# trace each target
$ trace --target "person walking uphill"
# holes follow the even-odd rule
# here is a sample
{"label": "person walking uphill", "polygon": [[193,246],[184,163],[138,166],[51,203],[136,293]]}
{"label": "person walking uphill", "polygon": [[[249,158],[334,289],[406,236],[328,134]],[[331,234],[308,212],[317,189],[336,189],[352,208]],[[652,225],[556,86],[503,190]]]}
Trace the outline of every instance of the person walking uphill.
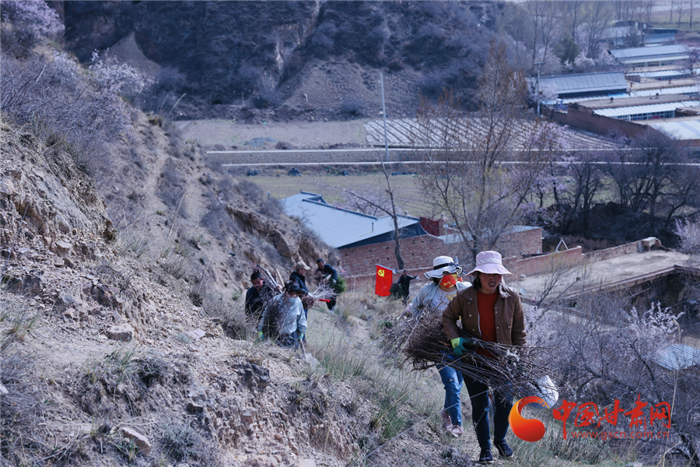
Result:
{"label": "person walking uphill", "polygon": [[246,315],[251,316],[257,320],[261,317],[263,311],[266,303],[272,298],[274,294],[273,290],[269,285],[265,283],[263,275],[258,271],[254,271],[251,276],[252,287],[246,292],[245,303],[245,311]]}
{"label": "person walking uphill", "polygon": [[[317,261],[317,269],[316,274],[320,282],[327,282],[330,287],[337,293],[336,286],[338,279],[338,274],[336,270],[329,265],[325,263],[323,259],[319,258]],[[333,295],[327,303],[328,311],[333,313],[336,302],[335,295]]]}
{"label": "person walking uphill", "polygon": [[259,338],[263,340],[266,336],[275,339],[278,345],[285,347],[296,347],[299,340],[303,340],[307,327],[307,322],[300,298],[301,290],[297,284],[290,281],[285,285],[283,293],[275,297],[267,303],[258,327]]}
{"label": "person walking uphill", "polygon": [[[461,337],[465,332],[475,338],[507,345],[525,346],[526,336],[523,309],[518,292],[513,288],[507,287],[502,281],[502,276],[511,274],[502,264],[501,254],[494,251],[483,251],[476,256],[476,266],[468,275],[476,275],[472,286],[459,292],[443,312],[443,330],[453,346],[454,355],[462,357],[470,346],[470,337]],[[491,450],[489,426],[489,413],[492,409],[489,402],[488,386],[463,374],[464,382],[470,396],[472,407],[472,418],[481,451],[479,461],[483,464],[490,464],[494,462]],[[493,388],[495,404],[493,408],[494,420],[494,444],[501,457],[508,458],[513,457],[513,452],[505,440],[509,425],[508,417],[513,405],[512,394],[501,388]],[[483,349],[478,349],[479,353],[487,358],[490,354]],[[463,331],[456,325],[461,319]]]}
{"label": "person walking uphill", "polygon": [[[406,310],[405,315],[428,312],[442,315],[444,309],[457,294],[470,286],[468,282],[458,282],[457,279],[463,270],[456,266],[452,258],[447,256],[439,256],[433,260],[433,270],[427,272],[423,275],[432,282],[423,286]],[[443,429],[457,438],[463,434],[460,395],[463,384],[463,375],[448,364],[455,359],[447,352],[445,359],[447,364],[438,364],[437,367],[445,389],[445,401],[441,414],[443,422]]]}
{"label": "person walking uphill", "polygon": [[408,302],[410,285],[411,280],[417,279],[417,277],[408,275],[407,270],[403,270],[398,282],[403,292],[403,303],[405,304]]}
{"label": "person walking uphill", "polygon": [[310,304],[313,304],[313,300],[308,295],[309,292],[305,281],[306,279],[305,275],[307,270],[312,269],[302,261],[301,261],[296,264],[294,270],[290,276],[290,281],[296,283],[301,290],[300,296],[302,300],[302,305],[304,310],[305,316],[309,317],[308,316],[308,309]]}

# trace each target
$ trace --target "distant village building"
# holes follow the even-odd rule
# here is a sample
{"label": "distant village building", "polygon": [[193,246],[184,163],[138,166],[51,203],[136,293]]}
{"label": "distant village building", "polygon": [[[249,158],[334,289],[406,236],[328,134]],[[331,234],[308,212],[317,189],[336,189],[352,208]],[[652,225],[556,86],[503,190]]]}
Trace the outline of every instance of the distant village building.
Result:
{"label": "distant village building", "polygon": [[[623,72],[607,72],[603,73],[589,73],[551,76],[540,77],[539,90],[547,89],[556,92],[557,98],[566,101],[577,101],[583,98],[597,98],[606,97],[611,94],[618,93],[624,93],[628,91],[628,85]],[[531,88],[536,89],[536,77],[529,80]]]}
{"label": "distant village building", "polygon": [[638,67],[647,67],[677,64],[688,59],[690,54],[687,46],[682,44],[666,45],[630,48],[610,50],[609,53],[615,58],[617,62],[623,65]]}
{"label": "distant village building", "polygon": [[[368,279],[373,278],[376,264],[397,268],[394,252],[395,245],[393,219],[389,216],[372,216],[337,207],[327,203],[320,194],[303,192],[281,200],[285,212],[288,216],[299,218],[328,245],[338,250],[344,274],[350,278]],[[413,272],[422,272],[431,268],[433,258],[440,255],[459,257],[462,239],[441,220],[437,220],[399,215],[401,255],[407,269]],[[538,227],[514,226],[503,238],[499,249],[505,257],[521,258],[542,253],[542,229]]]}

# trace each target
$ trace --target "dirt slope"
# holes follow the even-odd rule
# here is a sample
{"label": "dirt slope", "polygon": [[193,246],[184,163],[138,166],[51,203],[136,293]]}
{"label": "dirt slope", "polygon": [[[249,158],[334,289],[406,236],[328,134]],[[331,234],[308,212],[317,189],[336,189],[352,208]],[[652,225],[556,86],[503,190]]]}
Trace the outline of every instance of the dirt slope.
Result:
{"label": "dirt slope", "polygon": [[[101,173],[97,184],[75,168],[69,155],[41,146],[31,135],[3,122],[0,137],[4,155],[0,169],[0,219],[5,289],[0,294],[0,383],[2,420],[0,465],[158,465],[297,466],[302,459],[313,459],[318,466],[342,466],[379,448],[377,417],[383,411],[363,391],[331,376],[339,369],[333,358],[378,358],[369,331],[373,317],[364,313],[376,299],[350,295],[338,304],[347,316],[329,315],[314,307],[310,312],[310,349],[326,363],[316,369],[287,350],[247,340],[254,327],[242,317],[242,299],[216,293],[242,289],[233,265],[226,274],[221,270],[227,261],[222,245],[249,249],[247,256],[263,261],[268,251],[259,249],[262,231],[276,237],[270,245],[282,254],[286,244],[291,258],[310,246],[305,236],[288,236],[277,229],[294,223],[281,217],[274,220],[232,201],[239,191],[223,192],[224,212],[241,221],[239,232],[221,243],[203,230],[197,220],[207,188],[223,183],[211,172],[212,183],[201,183],[204,167],[184,156],[167,155],[173,148],[162,130],[136,115],[139,143]],[[434,420],[433,397],[437,381],[428,377],[428,386],[408,374],[400,376],[429,413],[408,434],[375,451],[367,465],[397,465],[407,461],[438,465],[462,453],[444,445]],[[162,194],[165,176],[159,176],[171,162],[192,181],[191,201],[176,200],[179,207],[171,208]],[[121,230],[110,223],[109,210],[133,221],[139,228],[124,224]],[[344,344],[335,357],[323,357],[332,336]],[[367,383],[382,392],[383,371],[376,367]],[[154,219],[145,235],[140,219]],[[197,254],[193,258],[182,254],[186,244]],[[188,229],[200,232],[200,238],[187,236]],[[105,204],[98,191],[103,190],[109,199]],[[196,270],[184,258],[202,267]]]}

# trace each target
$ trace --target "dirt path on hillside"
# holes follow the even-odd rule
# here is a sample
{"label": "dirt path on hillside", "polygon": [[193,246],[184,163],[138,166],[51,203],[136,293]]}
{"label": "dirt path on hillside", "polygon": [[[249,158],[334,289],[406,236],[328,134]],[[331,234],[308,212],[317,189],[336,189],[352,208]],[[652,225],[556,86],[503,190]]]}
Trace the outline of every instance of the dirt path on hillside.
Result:
{"label": "dirt path on hillside", "polygon": [[227,148],[234,146],[241,148],[268,148],[275,147],[278,142],[284,142],[294,148],[317,148],[338,145],[357,147],[364,147],[368,145],[365,130],[363,126],[369,119],[361,120],[325,122],[267,122],[263,124],[243,124],[228,120],[210,120],[180,121],[175,123],[182,132],[183,139],[196,141],[207,148],[217,145]]}

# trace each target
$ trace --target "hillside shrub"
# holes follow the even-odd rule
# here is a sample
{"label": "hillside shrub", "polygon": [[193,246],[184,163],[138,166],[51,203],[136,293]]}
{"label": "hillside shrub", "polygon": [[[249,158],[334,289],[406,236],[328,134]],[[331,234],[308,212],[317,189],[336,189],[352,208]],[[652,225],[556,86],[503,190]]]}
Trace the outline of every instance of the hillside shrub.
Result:
{"label": "hillside shrub", "polygon": [[78,167],[88,173],[98,175],[109,162],[108,145],[123,137],[131,138],[132,128],[129,106],[122,96],[133,97],[152,84],[127,65],[102,63],[96,54],[88,70],[84,70],[73,57],[63,52],[55,52],[49,57],[35,55],[22,59],[2,53],[0,84],[3,92],[0,102],[0,110],[17,124],[27,126],[42,144],[63,149],[72,156]]}
{"label": "hillside shrub", "polygon": [[351,96],[344,101],[341,105],[341,112],[345,115],[349,117],[356,117],[361,116],[366,108],[366,104],[363,98],[359,96]]}
{"label": "hillside shrub", "polygon": [[64,32],[64,27],[55,11],[49,8],[45,1],[3,1],[1,14],[2,26],[2,42],[4,50],[10,51],[17,56],[26,56],[33,45],[43,39],[53,39]]}

